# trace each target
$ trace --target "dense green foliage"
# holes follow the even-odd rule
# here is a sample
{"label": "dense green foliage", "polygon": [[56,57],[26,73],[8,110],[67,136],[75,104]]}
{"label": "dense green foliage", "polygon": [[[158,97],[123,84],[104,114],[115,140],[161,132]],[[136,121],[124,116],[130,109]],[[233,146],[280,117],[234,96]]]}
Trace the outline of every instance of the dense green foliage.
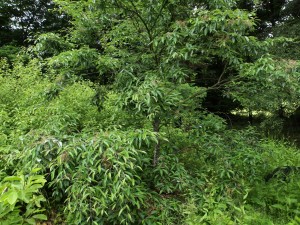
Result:
{"label": "dense green foliage", "polygon": [[[293,44],[293,35],[280,35],[276,38],[261,39],[263,26],[256,27],[256,13],[241,8],[251,10],[256,7],[263,12],[267,8],[263,1],[256,1],[249,7],[244,7],[243,1],[142,0],[84,1],[56,0],[57,7],[69,18],[72,25],[65,34],[58,31],[37,35],[32,45],[19,51],[11,46],[1,47],[0,76],[0,209],[0,219],[4,218],[4,224],[35,224],[47,219],[50,224],[143,224],[147,225],[156,224],[296,224],[300,216],[300,152],[298,148],[287,142],[270,138],[256,128],[249,126],[239,130],[231,129],[227,121],[220,116],[238,107],[250,111],[262,111],[272,116],[263,121],[261,127],[278,129],[281,124],[277,117],[293,114],[299,108],[300,88],[299,63],[296,56],[282,55],[278,52],[279,46]],[[265,11],[266,21],[281,21],[277,7],[271,18]],[[214,101],[225,102],[225,107],[216,106],[214,114],[208,103]]]}

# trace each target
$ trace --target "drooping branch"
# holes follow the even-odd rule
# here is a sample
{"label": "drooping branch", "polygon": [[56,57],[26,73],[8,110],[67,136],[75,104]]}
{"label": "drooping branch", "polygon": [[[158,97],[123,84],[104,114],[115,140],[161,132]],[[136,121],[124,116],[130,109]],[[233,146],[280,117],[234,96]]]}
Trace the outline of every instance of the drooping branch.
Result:
{"label": "drooping branch", "polygon": [[164,0],[164,1],[161,6],[155,20],[154,21],[151,27],[152,30],[154,27],[155,27],[158,20],[162,14],[162,12],[167,5],[168,4],[168,0]]}
{"label": "drooping branch", "polygon": [[207,91],[210,90],[218,89],[232,80],[228,79],[223,79],[224,76],[226,72],[228,67],[228,63],[226,63],[223,70],[218,79],[216,83],[211,86],[207,87]]}
{"label": "drooping branch", "polygon": [[132,0],[130,0],[130,4],[133,6],[134,10],[131,10],[140,20],[144,26],[149,37],[150,44],[151,42],[152,44],[153,39],[151,30],[148,25],[144,19],[140,14],[138,11],[137,7],[136,6]]}

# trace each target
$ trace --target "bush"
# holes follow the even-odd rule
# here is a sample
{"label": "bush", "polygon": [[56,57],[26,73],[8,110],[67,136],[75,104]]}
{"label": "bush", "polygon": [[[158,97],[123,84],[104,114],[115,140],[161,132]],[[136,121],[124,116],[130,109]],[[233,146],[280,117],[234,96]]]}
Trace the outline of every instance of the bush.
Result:
{"label": "bush", "polygon": [[36,224],[37,221],[42,220],[48,220],[45,214],[42,213],[46,210],[41,206],[41,202],[46,201],[43,195],[40,194],[40,190],[44,185],[46,181],[42,175],[38,175],[34,174],[40,169],[34,169],[31,173],[26,176],[20,173],[15,176],[7,176],[1,181],[0,186],[0,216],[1,224],[17,224],[15,225],[24,224]]}

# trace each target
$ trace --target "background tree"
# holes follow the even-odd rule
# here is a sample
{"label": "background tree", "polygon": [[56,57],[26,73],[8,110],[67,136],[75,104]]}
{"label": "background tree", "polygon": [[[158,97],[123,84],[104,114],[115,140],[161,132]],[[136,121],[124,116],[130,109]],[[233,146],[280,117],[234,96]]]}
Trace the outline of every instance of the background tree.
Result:
{"label": "background tree", "polygon": [[29,45],[26,41],[28,37],[33,38],[33,35],[41,32],[58,31],[64,29],[68,26],[68,18],[64,15],[60,13],[57,8],[52,1],[46,0],[29,0],[21,1],[10,0],[1,2],[0,9],[0,22],[1,29],[0,38],[1,36],[0,46],[10,43],[14,43],[20,45]]}

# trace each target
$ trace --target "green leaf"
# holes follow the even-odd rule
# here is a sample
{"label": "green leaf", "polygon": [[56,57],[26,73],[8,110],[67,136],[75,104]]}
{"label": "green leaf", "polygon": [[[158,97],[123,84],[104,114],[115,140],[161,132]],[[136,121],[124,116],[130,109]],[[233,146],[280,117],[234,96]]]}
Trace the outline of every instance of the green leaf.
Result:
{"label": "green leaf", "polygon": [[2,180],[5,181],[20,181],[23,179],[17,176],[8,176],[10,177],[6,177]]}
{"label": "green leaf", "polygon": [[31,173],[35,173],[41,170],[41,168],[36,168],[32,169]]}
{"label": "green leaf", "polygon": [[11,191],[7,196],[7,201],[10,205],[14,205],[16,202],[18,198],[18,193],[15,191]]}
{"label": "green leaf", "polygon": [[43,214],[38,214],[31,216],[36,219],[43,220],[47,220],[47,216]]}
{"label": "green leaf", "polygon": [[28,224],[35,225],[36,225],[36,220],[34,218],[30,218],[25,220]]}

